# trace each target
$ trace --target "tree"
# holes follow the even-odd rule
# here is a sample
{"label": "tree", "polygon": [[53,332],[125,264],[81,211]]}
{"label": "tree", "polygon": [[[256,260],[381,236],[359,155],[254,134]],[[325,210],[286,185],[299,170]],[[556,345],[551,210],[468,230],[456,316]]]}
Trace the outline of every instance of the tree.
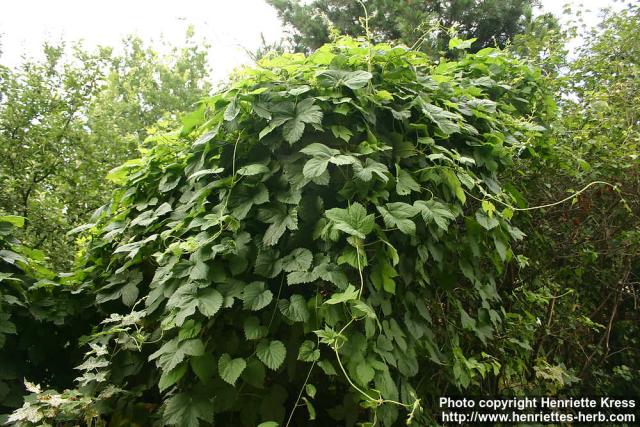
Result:
{"label": "tree", "polygon": [[[369,26],[374,39],[379,42],[401,41],[410,46],[419,42],[422,37],[426,35],[426,40],[419,43],[423,50],[434,53],[445,49],[450,36],[443,28],[455,27],[463,38],[477,38],[473,46],[474,51],[490,46],[502,47],[515,35],[523,32],[532,18],[532,6],[536,4],[536,0],[455,0],[451,1],[439,0],[370,0],[364,2],[369,16]],[[291,41],[296,51],[307,51],[314,50],[330,40],[332,31],[353,36],[364,35],[364,26],[361,21],[364,17],[364,10],[360,2],[339,0],[315,0],[304,4],[298,0],[267,0],[277,11],[283,23],[289,27]]]}
{"label": "tree", "polygon": [[[0,67],[0,186],[4,189],[0,195],[0,210],[25,217],[26,222],[22,236],[27,245],[43,250],[57,268],[68,268],[73,257],[73,241],[64,234],[75,227],[88,221],[91,213],[109,197],[111,187],[103,181],[108,171],[126,160],[137,156],[150,128],[163,118],[171,119],[189,109],[208,92],[206,52],[189,37],[187,47],[173,49],[169,55],[162,57],[135,38],[128,38],[123,45],[125,52],[115,57],[111,48],[101,48],[94,52],[87,52],[76,45],[70,51],[63,46],[44,45],[45,58],[42,62],[28,61],[15,70]],[[65,53],[71,55],[66,61]]]}

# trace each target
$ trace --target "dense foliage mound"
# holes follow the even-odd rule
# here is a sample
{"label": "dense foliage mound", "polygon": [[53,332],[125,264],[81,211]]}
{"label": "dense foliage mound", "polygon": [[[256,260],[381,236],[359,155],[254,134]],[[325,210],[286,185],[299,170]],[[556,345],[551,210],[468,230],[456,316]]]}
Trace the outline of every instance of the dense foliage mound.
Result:
{"label": "dense foliage mound", "polygon": [[37,422],[45,418],[98,420],[110,417],[112,425],[161,423],[180,426],[219,425],[298,425],[371,422],[388,426],[409,421],[427,425],[439,396],[456,393],[503,392],[500,377],[523,375],[525,367],[510,361],[529,349],[518,340],[519,332],[503,309],[498,279],[513,256],[510,245],[524,234],[510,223],[512,196],[496,177],[517,156],[540,151],[543,113],[553,106],[541,89],[539,72],[493,48],[464,56],[463,51],[470,44],[454,38],[449,47],[459,50],[460,60],[432,63],[424,54],[403,48],[344,39],[308,55],[287,55],[263,59],[257,68],[244,70],[225,90],[203,101],[178,132],[153,137],[144,156],[113,171],[109,178],[123,185],[88,227],[81,291],[94,294],[100,320],[89,342],[77,391],[43,392],[29,400],[11,419]]}

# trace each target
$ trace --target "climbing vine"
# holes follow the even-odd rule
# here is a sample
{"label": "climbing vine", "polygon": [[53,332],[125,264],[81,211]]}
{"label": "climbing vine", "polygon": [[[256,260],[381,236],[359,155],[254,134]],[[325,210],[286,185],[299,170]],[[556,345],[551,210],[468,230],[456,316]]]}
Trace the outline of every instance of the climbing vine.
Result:
{"label": "climbing vine", "polygon": [[390,426],[403,422],[426,425],[432,417],[438,396],[459,391],[477,391],[500,374],[502,360],[491,350],[509,325],[497,280],[514,255],[510,246],[525,234],[512,224],[514,196],[497,176],[517,156],[531,155],[545,145],[545,116],[551,104],[540,83],[540,72],[494,48],[466,55],[467,41],[451,40],[452,60],[431,61],[426,55],[406,48],[343,38],[307,56],[296,54],[268,57],[234,76],[227,88],[202,101],[175,132],[150,136],[143,156],[112,171],[108,177],[122,187],[85,228],[81,291],[93,295],[102,319],[86,339],[86,352],[75,390],[47,393],[30,384],[34,396],[10,418],[37,423],[46,419],[120,423],[159,420],[168,425],[195,426],[207,424],[261,426],[346,423]]}

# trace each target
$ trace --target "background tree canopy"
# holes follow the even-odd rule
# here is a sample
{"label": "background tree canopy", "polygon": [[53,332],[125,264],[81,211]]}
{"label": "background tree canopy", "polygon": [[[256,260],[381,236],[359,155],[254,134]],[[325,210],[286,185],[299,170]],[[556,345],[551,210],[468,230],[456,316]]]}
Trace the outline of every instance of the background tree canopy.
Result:
{"label": "background tree canopy", "polygon": [[123,42],[124,54],[115,55],[110,47],[87,53],[80,45],[68,49],[63,46],[44,45],[45,58],[42,62],[28,61],[17,69],[0,68],[0,188],[0,210],[27,218],[21,235],[27,245],[42,250],[57,269],[69,268],[73,259],[73,240],[64,236],[66,232],[87,222],[94,211],[108,199],[111,188],[103,178],[109,170],[128,159],[136,156],[151,127],[163,126],[161,119],[174,120],[180,114],[190,110],[196,102],[208,93],[206,52],[194,39],[188,40],[188,47],[173,51],[169,56],[161,57],[134,37]]}
{"label": "background tree canopy", "polygon": [[[64,60],[65,48],[45,46],[45,61],[28,61],[19,69],[0,68],[0,364],[0,413],[14,425],[241,425],[267,427],[294,425],[434,425],[440,396],[639,396],[640,173],[639,6],[606,15],[570,56],[566,44],[581,28],[544,15],[532,21],[526,2],[367,2],[370,38],[333,37],[330,27],[358,36],[361,5],[316,0],[311,3],[273,2],[293,28],[294,48],[308,53],[267,54],[254,66],[235,73],[220,89],[210,94],[204,49],[195,43],[161,58],[135,38],[126,40],[124,54],[75,48]],[[459,22],[458,33],[478,39],[475,43],[445,31],[410,50],[421,22],[449,24]],[[499,14],[477,11],[505,3]],[[491,28],[500,49],[493,42],[480,28]]]}
{"label": "background tree canopy", "polygon": [[525,30],[532,20],[532,7],[536,2],[532,0],[455,0],[451,1],[413,0],[404,1],[382,0],[371,0],[362,2],[337,0],[316,0],[309,2],[302,2],[298,0],[268,0],[268,3],[274,6],[283,22],[291,31],[291,41],[296,51],[306,52],[313,50],[330,41],[332,31],[353,36],[364,36],[364,28],[361,21],[365,16],[364,5],[369,15],[369,24],[374,40],[381,42],[386,41],[401,41],[410,46],[418,43],[423,50],[434,53],[445,49],[450,37],[445,29],[455,27],[463,39],[476,38],[477,40],[472,49],[476,51],[485,47],[494,46],[504,47],[508,41]]}

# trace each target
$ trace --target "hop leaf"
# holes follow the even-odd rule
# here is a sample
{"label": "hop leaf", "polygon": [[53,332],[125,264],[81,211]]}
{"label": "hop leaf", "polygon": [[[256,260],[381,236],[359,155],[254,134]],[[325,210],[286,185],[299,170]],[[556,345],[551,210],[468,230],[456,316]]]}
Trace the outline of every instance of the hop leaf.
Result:
{"label": "hop leaf", "polygon": [[166,425],[175,425],[187,427],[198,427],[201,425],[199,419],[208,423],[213,423],[214,408],[213,403],[209,395],[192,391],[177,394],[171,397],[166,401],[163,413],[163,420]]}
{"label": "hop leaf", "polygon": [[375,224],[375,218],[373,214],[368,215],[366,210],[360,203],[356,202],[346,209],[334,208],[326,211],[325,214],[327,218],[331,220],[336,228],[348,234],[364,239],[366,235],[372,232]]}
{"label": "hop leaf", "polygon": [[218,371],[222,379],[226,382],[233,386],[246,367],[246,361],[242,358],[231,359],[231,356],[225,352],[220,358],[218,364]]}
{"label": "hop leaf", "polygon": [[269,290],[264,288],[264,282],[253,282],[245,286],[242,293],[243,307],[254,311],[260,310],[270,304],[273,298],[273,293]]}
{"label": "hop leaf", "polygon": [[276,370],[281,366],[284,361],[286,354],[286,349],[283,343],[277,340],[269,341],[264,340],[258,346],[256,352],[257,356],[269,369]]}

